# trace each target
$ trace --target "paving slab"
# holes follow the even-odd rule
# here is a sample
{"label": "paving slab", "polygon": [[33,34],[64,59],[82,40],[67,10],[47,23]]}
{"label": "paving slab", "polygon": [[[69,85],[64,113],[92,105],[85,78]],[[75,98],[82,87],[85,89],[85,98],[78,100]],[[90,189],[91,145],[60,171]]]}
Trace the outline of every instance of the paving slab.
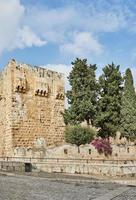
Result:
{"label": "paving slab", "polygon": [[119,187],[117,184],[108,183],[102,184],[104,183],[84,182],[82,179],[81,181],[75,177],[75,181],[73,178],[70,180],[63,178],[62,180],[61,177],[57,180],[56,178],[45,178],[29,176],[17,175],[15,176],[0,176],[0,200],[53,200],[92,200],[98,197],[105,195],[105,193],[109,193],[110,191],[115,190]]}
{"label": "paving slab", "polygon": [[96,200],[111,200],[125,192],[129,190],[129,188],[128,187],[124,188],[126,187],[122,188],[123,187],[119,188],[108,193],[100,197],[93,199]]}

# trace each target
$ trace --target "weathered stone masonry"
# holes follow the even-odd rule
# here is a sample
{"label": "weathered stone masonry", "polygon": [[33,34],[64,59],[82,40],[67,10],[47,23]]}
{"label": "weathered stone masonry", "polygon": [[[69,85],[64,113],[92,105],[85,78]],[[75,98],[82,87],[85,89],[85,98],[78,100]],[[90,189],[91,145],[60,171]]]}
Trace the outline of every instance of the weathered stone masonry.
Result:
{"label": "weathered stone masonry", "polygon": [[[32,67],[26,64],[18,64],[15,60],[11,60],[5,68],[0,75],[0,156],[9,156],[20,155],[20,151],[30,151],[30,155],[32,156],[33,151],[43,149],[47,146],[51,146],[60,144],[63,141],[64,127],[63,117],[61,113],[64,109],[64,85],[63,74],[62,74],[38,67]],[[23,152],[23,156],[24,156],[26,152]]]}

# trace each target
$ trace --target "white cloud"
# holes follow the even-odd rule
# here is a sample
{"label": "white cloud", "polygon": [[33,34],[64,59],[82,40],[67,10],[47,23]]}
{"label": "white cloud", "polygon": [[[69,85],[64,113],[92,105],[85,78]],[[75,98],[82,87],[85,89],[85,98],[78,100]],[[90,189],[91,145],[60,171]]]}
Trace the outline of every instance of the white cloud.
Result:
{"label": "white cloud", "polygon": [[[98,55],[103,53],[104,46],[101,42],[99,35],[100,33],[109,32],[115,32],[127,27],[131,24],[130,16],[131,12],[123,5],[121,6],[116,4],[106,3],[102,0],[94,3],[92,2],[87,4],[73,3],[73,4],[61,7],[51,8],[46,7],[45,5],[41,6],[37,3],[37,7],[33,5],[30,7],[26,7],[21,4],[21,0],[0,0],[0,26],[1,24],[0,33],[0,55],[3,51],[12,50],[18,48],[22,48],[34,46],[42,46],[47,43],[55,43],[59,48],[63,54],[65,53],[74,55],[83,56]],[[135,17],[131,15],[133,19]]]}
{"label": "white cloud", "polygon": [[[122,12],[121,14],[120,12],[120,14],[114,11],[105,12],[105,11],[101,13],[95,13],[92,17],[90,24],[92,24],[92,25],[91,29],[95,31],[102,32],[114,32],[119,30],[124,27],[125,27],[126,24],[125,17]],[[89,21],[88,22],[89,24]]]}
{"label": "white cloud", "polygon": [[136,85],[136,69],[135,68],[131,68],[133,77],[135,82],[135,87]]}
{"label": "white cloud", "polygon": [[88,32],[82,32],[75,34],[74,38],[72,42],[68,43],[65,44],[60,47],[62,52],[65,52],[69,54],[73,54],[73,55],[82,57],[91,56],[91,54],[95,54],[97,55],[102,53],[103,48],[102,46],[94,36],[92,36],[92,34]]}
{"label": "white cloud", "polygon": [[43,67],[47,69],[48,69],[59,72],[64,74],[65,82],[65,90],[68,90],[70,86],[69,85],[67,77],[68,77],[70,72],[72,69],[72,65],[58,64],[48,64],[45,66],[41,66]]}
{"label": "white cloud", "polygon": [[29,47],[33,45],[40,46],[45,44],[45,42],[40,39],[32,30],[32,29],[26,26],[23,26],[23,21],[25,14],[25,7],[22,5],[21,4],[19,0],[7,0],[9,1],[4,0],[0,0],[0,54],[4,51],[10,50],[16,48],[23,48],[28,46]]}
{"label": "white cloud", "polygon": [[21,29],[19,29],[16,35],[16,39],[9,48],[9,49],[13,50],[12,49],[18,48],[22,49],[26,47],[37,46],[39,47],[45,45],[47,42],[45,40],[41,40],[28,26],[25,26]]}
{"label": "white cloud", "polygon": [[[123,12],[123,9],[119,8],[115,10],[114,7],[109,7],[108,10],[104,9],[98,10],[97,6],[93,5],[90,6],[88,2],[88,6],[81,4],[79,7],[78,4],[65,7],[54,8],[40,7],[32,7],[29,9],[27,9],[27,15],[26,13],[25,23],[33,29],[38,35],[46,40],[46,41],[56,43],[60,49],[66,51],[60,51],[63,53],[69,53],[75,55],[85,55],[87,58],[86,53],[90,55],[90,52],[96,54],[102,53],[103,48],[101,42],[97,39],[98,33],[105,32],[113,32],[117,31],[126,26],[126,17]],[[80,42],[78,38],[82,38]],[[75,32],[78,34],[75,36]],[[83,41],[85,43],[83,46]]]}
{"label": "white cloud", "polygon": [[8,49],[8,48],[10,45],[11,41],[15,40],[16,31],[17,31],[19,26],[20,26],[21,21],[24,14],[24,10],[25,10],[23,6],[21,5],[20,4],[18,0],[8,0],[10,1],[1,0],[0,3],[0,37],[0,53],[4,50]]}
{"label": "white cloud", "polygon": [[27,24],[35,30],[36,32],[47,40],[51,42],[63,42],[67,37],[67,36],[71,30],[72,27],[76,18],[76,14],[74,9],[69,7],[63,8],[51,9],[44,7],[43,8],[31,7],[31,8],[27,10],[27,14],[25,19],[25,23]]}
{"label": "white cloud", "polygon": [[65,7],[55,8],[57,9],[44,7],[43,8],[33,7],[29,8],[26,17],[26,23],[27,23],[35,29],[41,34],[49,40],[57,41],[59,39],[64,39],[65,37],[63,34],[66,34],[66,37],[71,35],[72,34],[69,35],[69,32],[82,31],[80,30],[87,32],[114,32],[119,30],[126,25],[126,18],[122,11],[122,10],[119,9],[115,11],[112,7],[107,10],[97,10],[97,9],[93,4],[90,8],[88,2],[88,6],[84,5],[77,7],[73,5]]}

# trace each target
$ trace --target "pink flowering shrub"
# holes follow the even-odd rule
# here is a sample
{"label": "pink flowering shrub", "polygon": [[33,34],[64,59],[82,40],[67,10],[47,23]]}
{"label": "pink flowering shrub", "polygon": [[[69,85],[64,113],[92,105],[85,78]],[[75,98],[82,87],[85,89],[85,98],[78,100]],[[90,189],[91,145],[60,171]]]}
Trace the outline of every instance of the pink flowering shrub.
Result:
{"label": "pink flowering shrub", "polygon": [[107,139],[98,138],[94,139],[91,143],[97,150],[99,154],[103,154],[102,153],[106,156],[108,156],[112,154],[112,148],[108,139]]}

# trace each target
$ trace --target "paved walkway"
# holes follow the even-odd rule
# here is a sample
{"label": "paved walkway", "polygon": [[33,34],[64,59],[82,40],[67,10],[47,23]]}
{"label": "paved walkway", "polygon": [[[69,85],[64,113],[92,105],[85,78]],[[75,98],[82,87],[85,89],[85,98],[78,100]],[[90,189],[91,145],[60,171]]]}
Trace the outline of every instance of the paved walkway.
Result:
{"label": "paved walkway", "polygon": [[112,200],[110,199],[119,200],[136,200],[136,187],[129,187],[116,184],[96,181],[95,179],[91,179],[82,177],[69,176],[69,177],[56,174],[50,175],[45,173],[43,177],[36,176],[38,177],[22,175],[6,174],[8,175],[4,174],[0,176],[0,200]]}
{"label": "paved walkway", "polygon": [[122,187],[124,188],[120,187],[118,189],[114,190],[113,190],[110,192],[100,197],[93,199],[96,200],[109,200],[114,199],[120,195],[121,195],[125,192],[129,190],[129,188],[127,187]]}

